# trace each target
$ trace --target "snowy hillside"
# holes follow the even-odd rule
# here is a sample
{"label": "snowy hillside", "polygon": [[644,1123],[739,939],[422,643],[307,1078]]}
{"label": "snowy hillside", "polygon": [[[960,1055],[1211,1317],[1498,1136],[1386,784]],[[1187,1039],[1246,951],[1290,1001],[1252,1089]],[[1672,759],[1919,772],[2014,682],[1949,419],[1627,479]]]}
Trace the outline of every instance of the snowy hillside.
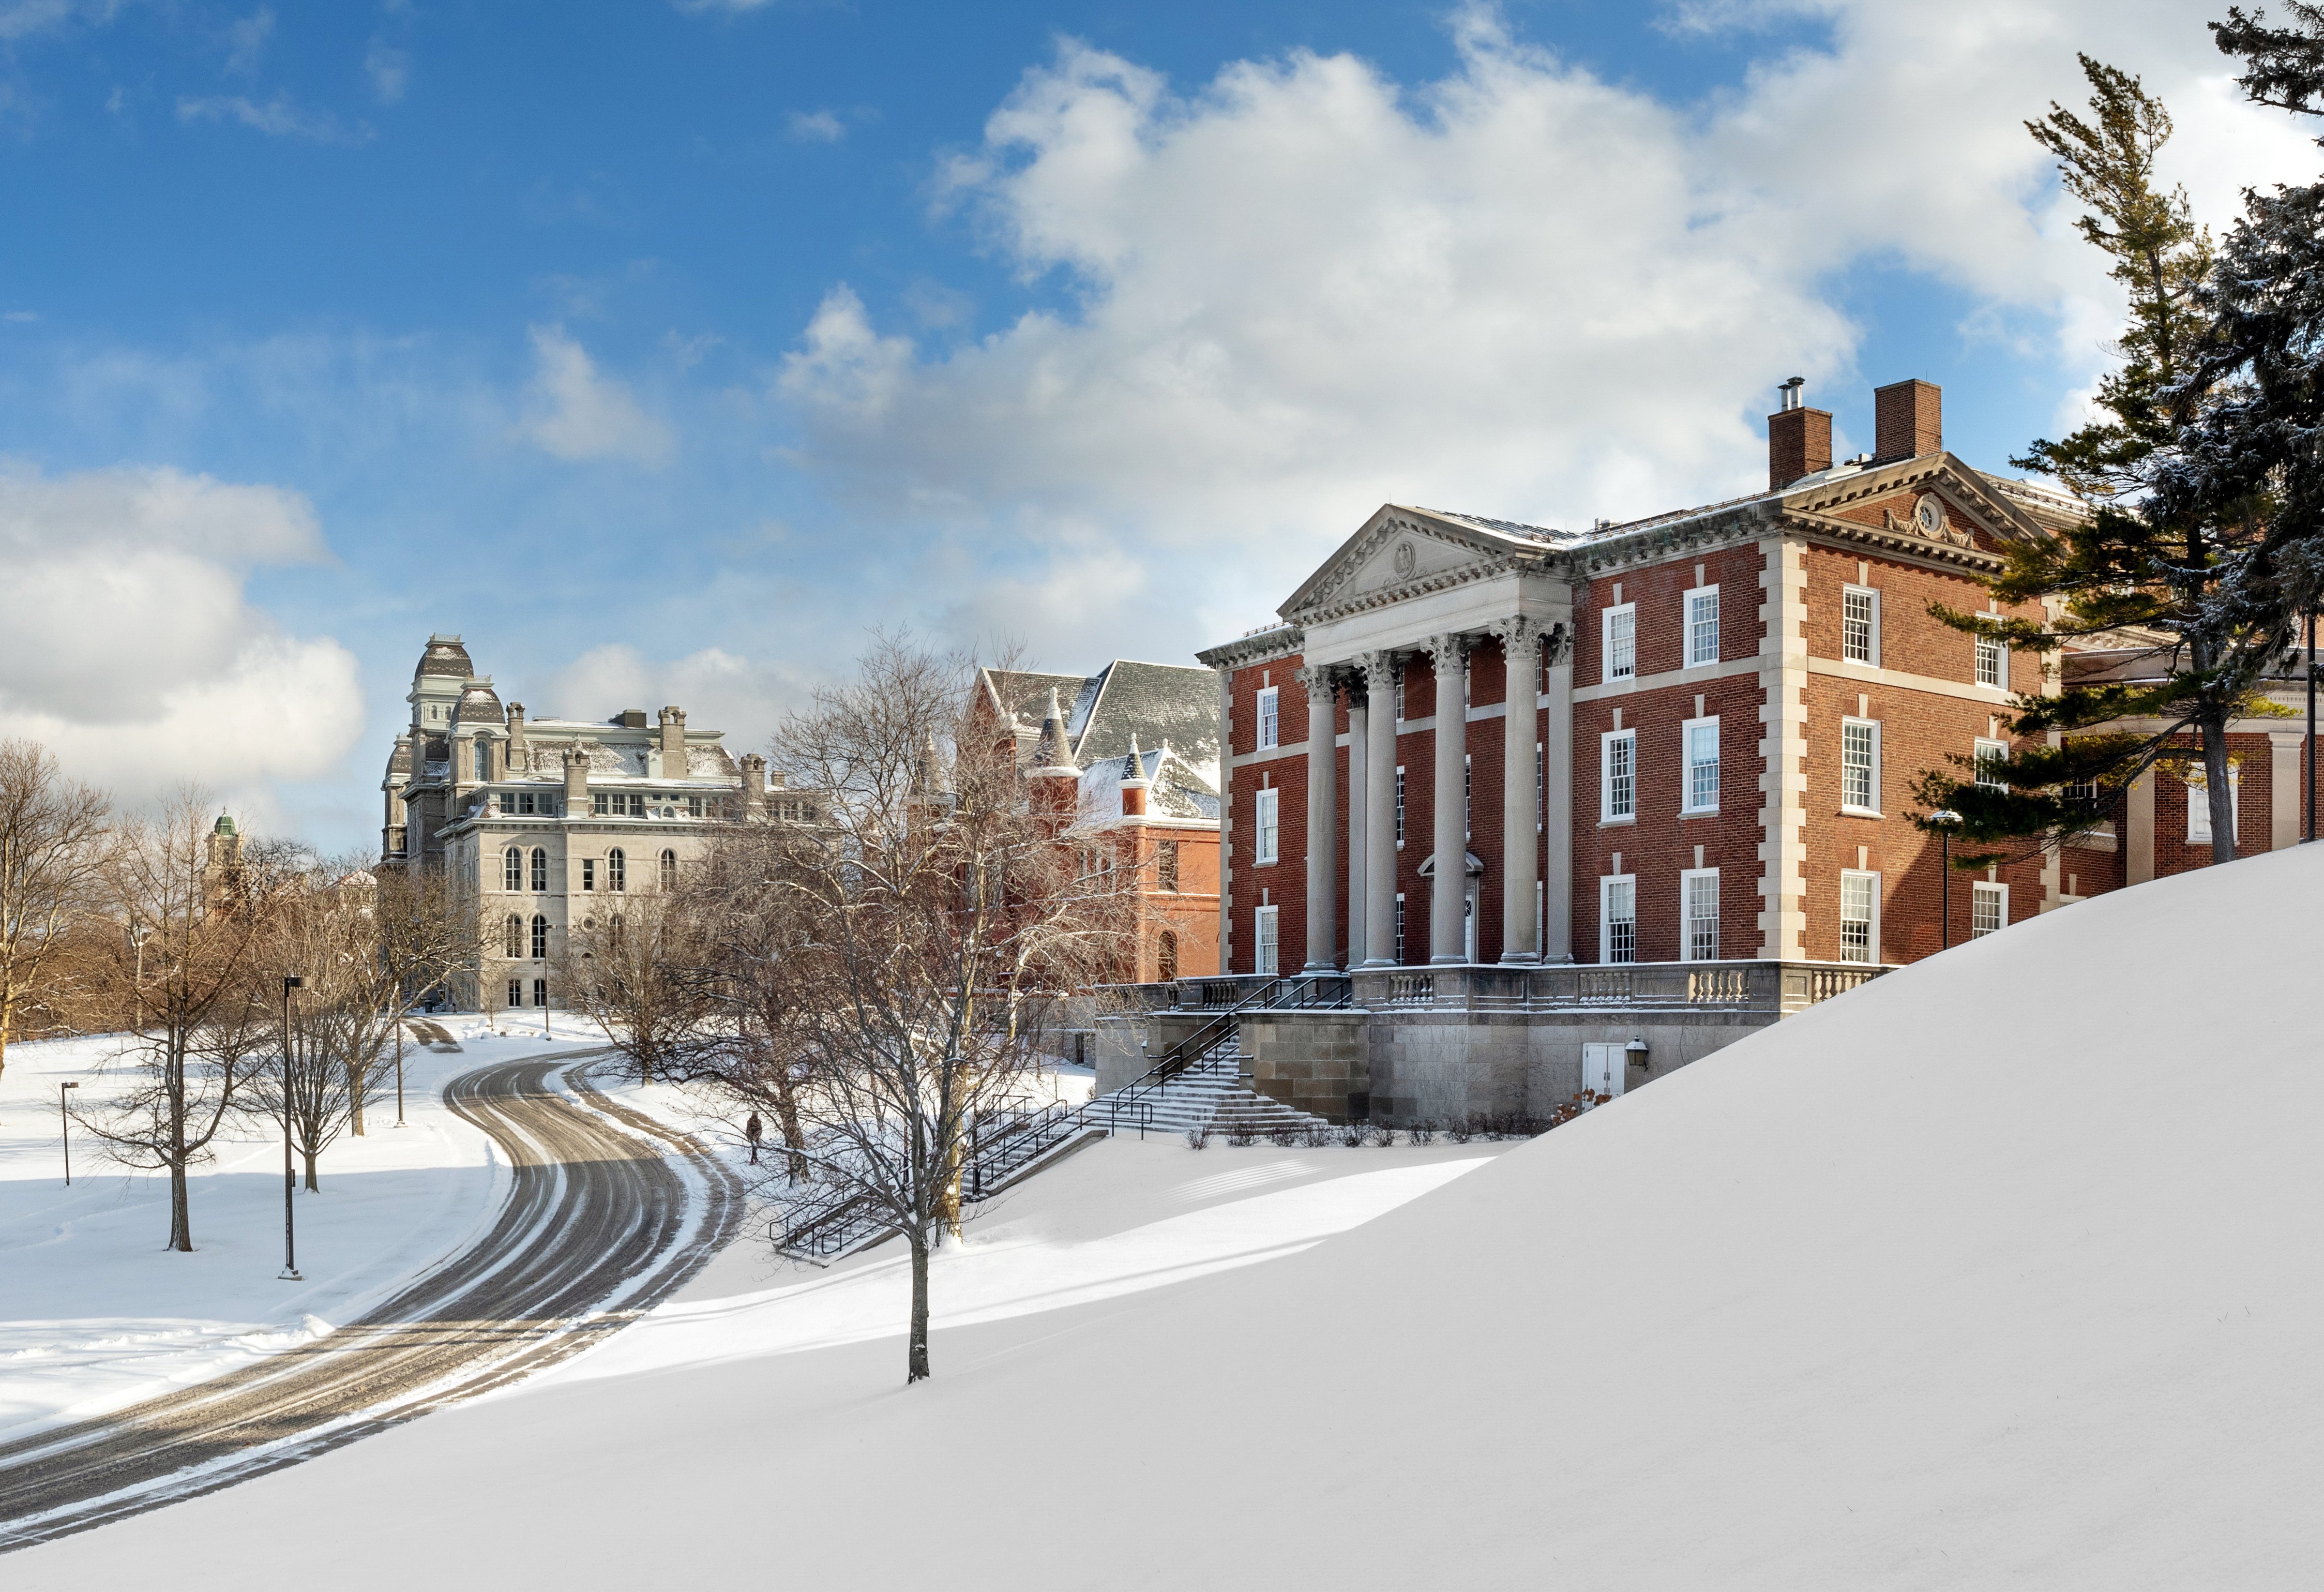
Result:
{"label": "snowy hillside", "polygon": [[[645,1331],[516,1394],[459,1409],[230,1491],[11,1558],[12,1588],[109,1586],[166,1557],[182,1587],[243,1585],[261,1542],[270,1561],[327,1566],[334,1587],[390,1588],[443,1569],[481,1584],[635,1587],[716,1574],[819,1587],[1564,1586],[1585,1587],[2289,1587],[2313,1583],[2324,1470],[2324,1075],[2312,996],[2324,847],[2145,885],[2008,930],[1811,1012],[1306,1249],[1258,1232],[1296,1189],[1214,1181],[1284,1159],[1281,1151],[1104,1145],[1028,1186],[938,1285],[1043,1245],[1068,1271],[1104,1180],[1151,1189],[1131,1235],[1202,1203],[1214,1227],[1244,1210],[1252,1230],[1206,1242],[1260,1263],[1207,1269],[1161,1245],[1152,1289],[1023,1286],[1011,1307],[937,1332],[934,1384],[905,1391],[899,1340],[789,1326],[824,1281],[770,1280],[786,1295],[676,1304]],[[1350,1189],[1425,1164],[1380,1152],[1379,1163],[1340,1162]]]}

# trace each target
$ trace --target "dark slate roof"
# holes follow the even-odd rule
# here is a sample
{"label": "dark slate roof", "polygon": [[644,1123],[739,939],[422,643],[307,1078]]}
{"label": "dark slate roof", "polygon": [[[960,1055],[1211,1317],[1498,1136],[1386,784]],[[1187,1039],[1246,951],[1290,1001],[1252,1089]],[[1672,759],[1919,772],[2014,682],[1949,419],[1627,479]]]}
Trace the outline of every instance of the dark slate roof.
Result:
{"label": "dark slate roof", "polygon": [[1141,747],[1150,752],[1167,745],[1180,756],[1194,765],[1215,764],[1218,756],[1218,676],[1208,669],[1116,660],[1100,672],[1093,707],[1079,727],[1074,751],[1084,767],[1101,758],[1126,756],[1134,735]]}
{"label": "dark slate roof", "polygon": [[389,776],[410,775],[413,766],[412,745],[409,738],[400,736],[396,742],[388,761],[386,772]]}
{"label": "dark slate roof", "polygon": [[456,724],[486,724],[500,725],[505,723],[505,712],[488,678],[469,680],[459,699],[455,715]]}
{"label": "dark slate roof", "polygon": [[473,663],[458,635],[439,634],[432,634],[415,671],[415,679],[423,676],[451,676],[465,680],[475,676]]}
{"label": "dark slate roof", "polygon": [[1054,689],[1063,704],[1074,705],[1086,682],[1084,677],[1044,672],[989,670],[982,671],[1004,715],[1015,714],[1020,723],[1037,731],[1046,714],[1049,694]]}

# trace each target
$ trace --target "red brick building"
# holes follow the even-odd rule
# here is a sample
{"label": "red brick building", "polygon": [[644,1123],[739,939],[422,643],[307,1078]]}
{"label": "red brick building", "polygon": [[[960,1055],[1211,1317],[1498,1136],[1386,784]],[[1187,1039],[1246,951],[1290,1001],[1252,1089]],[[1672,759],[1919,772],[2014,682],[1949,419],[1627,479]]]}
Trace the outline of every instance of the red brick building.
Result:
{"label": "red brick building", "polygon": [[[1990,612],[1983,585],[2011,541],[2051,534],[2079,511],[2069,497],[1976,470],[1942,449],[1939,389],[1914,380],[1877,390],[1875,452],[1834,464],[1830,413],[1803,406],[1795,382],[1769,421],[1770,489],[1744,498],[1575,533],[1395,504],[1383,506],[1279,609],[1282,623],[1200,654],[1219,679],[1222,810],[1221,966],[1231,973],[1487,963],[1737,961],[1901,963],[2080,898],[2207,861],[2200,803],[2168,775],[2144,779],[2092,843],[1946,884],[1936,842],[1910,822],[1916,774],[2003,745],[2012,693],[2056,689],[2038,659],[1980,643],[1931,618],[1930,605]],[[2294,842],[2300,831],[2301,733],[2288,720],[2236,726],[2239,846],[2247,852]],[[2068,674],[2137,670],[2141,653],[2069,654]]]}

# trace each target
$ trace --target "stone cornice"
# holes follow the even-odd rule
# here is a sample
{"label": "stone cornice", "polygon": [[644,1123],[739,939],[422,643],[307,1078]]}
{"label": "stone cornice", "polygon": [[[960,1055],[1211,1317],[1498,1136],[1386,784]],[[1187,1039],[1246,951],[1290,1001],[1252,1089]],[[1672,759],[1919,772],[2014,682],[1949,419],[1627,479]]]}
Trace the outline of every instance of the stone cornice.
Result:
{"label": "stone cornice", "polygon": [[1305,644],[1305,629],[1297,625],[1286,625],[1271,628],[1196,653],[1197,662],[1214,670],[1231,671],[1301,653]]}

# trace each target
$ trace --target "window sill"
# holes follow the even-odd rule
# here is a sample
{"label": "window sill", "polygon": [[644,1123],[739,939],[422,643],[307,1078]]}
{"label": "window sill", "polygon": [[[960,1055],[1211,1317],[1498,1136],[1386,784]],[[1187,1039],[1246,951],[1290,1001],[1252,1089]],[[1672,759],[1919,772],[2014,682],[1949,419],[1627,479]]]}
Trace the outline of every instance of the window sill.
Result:
{"label": "window sill", "polygon": [[1885,813],[1877,810],[1843,804],[1838,810],[1840,816],[1881,820],[1885,819]]}
{"label": "window sill", "polygon": [[1600,823],[1601,828],[1609,827],[1622,827],[1634,826],[1637,821],[1635,815],[1618,817],[1601,817]]}
{"label": "window sill", "polygon": [[1718,816],[1721,809],[1715,806],[1709,807],[1683,809],[1680,814],[1681,819],[1710,816]]}
{"label": "window sill", "polygon": [[1252,866],[1257,867],[1271,867],[1278,865],[1280,861],[1279,856],[1268,856],[1270,857],[1255,858]]}

